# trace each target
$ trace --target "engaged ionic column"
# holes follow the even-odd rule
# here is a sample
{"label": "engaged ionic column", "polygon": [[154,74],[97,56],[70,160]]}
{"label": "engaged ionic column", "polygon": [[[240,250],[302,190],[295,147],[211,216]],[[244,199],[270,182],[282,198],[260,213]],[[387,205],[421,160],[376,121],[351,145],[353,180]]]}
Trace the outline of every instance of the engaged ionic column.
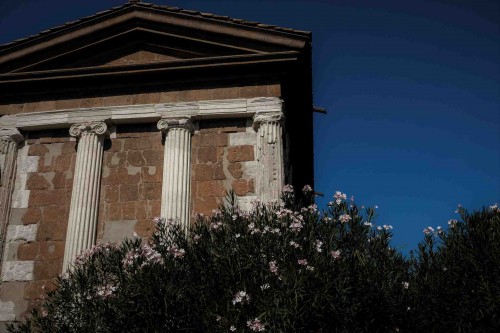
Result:
{"label": "engaged ionic column", "polygon": [[68,225],[64,258],[64,270],[68,269],[76,256],[86,249],[95,244],[99,199],[102,158],[103,154],[103,144],[105,136],[107,132],[107,125],[103,122],[86,122],[72,125],[69,131],[71,136],[78,138],[78,145],[74,177],[73,182],[71,202]]}
{"label": "engaged ionic column", "polygon": [[190,156],[191,146],[192,124],[190,118],[185,117],[179,118],[167,118],[161,119],[158,123],[158,129],[165,133],[164,157],[161,208],[161,217],[177,219],[183,228],[187,229],[189,225],[190,208]]}
{"label": "engaged ionic column", "polygon": [[12,197],[16,175],[17,155],[18,145],[25,139],[16,128],[0,128],[0,244],[0,264],[3,257],[4,241],[8,224],[10,220],[11,213]]}
{"label": "engaged ionic column", "polygon": [[262,202],[278,201],[280,199],[284,178],[283,148],[282,131],[282,124],[283,116],[282,112],[265,112],[254,115],[254,127],[257,132],[257,164],[256,187],[256,192]]}

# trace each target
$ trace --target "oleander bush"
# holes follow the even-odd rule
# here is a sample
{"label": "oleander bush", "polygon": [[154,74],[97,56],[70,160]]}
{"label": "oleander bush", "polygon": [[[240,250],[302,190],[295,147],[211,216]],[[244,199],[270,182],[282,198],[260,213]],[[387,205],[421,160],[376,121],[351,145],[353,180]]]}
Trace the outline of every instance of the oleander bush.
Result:
{"label": "oleander bush", "polygon": [[411,306],[409,313],[409,325],[417,332],[500,332],[500,209],[496,205],[471,213],[460,207],[456,211],[461,215],[461,221],[449,220],[447,229],[428,227],[424,229],[425,237],[414,254],[412,266],[412,281],[410,282]]}
{"label": "oleander bush", "polygon": [[286,186],[281,203],[267,204],[256,202],[251,212],[241,211],[230,197],[226,206],[214,211],[210,217],[198,216],[195,224],[186,232],[173,220],[155,219],[156,231],[149,241],[135,237],[118,245],[102,244],[91,248],[77,258],[72,269],[57,279],[57,285],[28,319],[9,328],[11,332],[337,332],[383,332],[472,331],[475,327],[492,328],[498,321],[499,211],[492,209],[468,216],[463,210],[463,222],[453,222],[449,231],[428,232],[418,251],[408,259],[389,245],[392,226],[375,226],[373,207],[362,210],[343,193],[337,192],[325,211],[320,212],[313,202],[313,190],[307,186],[296,197],[292,187]]}

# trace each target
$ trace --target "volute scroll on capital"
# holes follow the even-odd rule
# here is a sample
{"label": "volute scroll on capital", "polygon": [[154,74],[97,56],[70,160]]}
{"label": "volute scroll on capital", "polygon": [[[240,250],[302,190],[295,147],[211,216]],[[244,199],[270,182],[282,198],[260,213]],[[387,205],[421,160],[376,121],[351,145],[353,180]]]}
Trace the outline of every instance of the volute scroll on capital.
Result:
{"label": "volute scroll on capital", "polygon": [[102,135],[106,135],[108,132],[108,127],[105,122],[99,121],[101,122],[89,122],[77,123],[72,125],[69,130],[70,135],[78,138],[85,134],[94,134],[99,136]]}
{"label": "volute scroll on capital", "polygon": [[18,144],[24,141],[24,139],[23,135],[19,132],[17,128],[13,127],[0,127],[0,153],[6,153],[6,151],[7,147],[10,142],[14,142]]}
{"label": "volute scroll on capital", "polygon": [[169,129],[176,128],[182,128],[187,130],[192,133],[193,131],[193,125],[190,117],[173,117],[171,118],[163,118],[158,121],[157,126],[158,129],[163,132],[167,132]]}
{"label": "volute scroll on capital", "polygon": [[256,113],[253,118],[253,126],[255,130],[259,130],[258,129],[262,123],[273,123],[282,124],[283,120],[284,120],[284,116],[283,112],[259,112],[261,113]]}

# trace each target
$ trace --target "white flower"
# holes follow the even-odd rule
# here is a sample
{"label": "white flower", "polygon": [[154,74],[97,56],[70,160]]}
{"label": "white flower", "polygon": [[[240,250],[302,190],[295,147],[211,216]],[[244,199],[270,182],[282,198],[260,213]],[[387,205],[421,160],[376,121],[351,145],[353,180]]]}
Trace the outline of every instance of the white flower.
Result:
{"label": "white flower", "polygon": [[250,296],[244,291],[240,291],[236,293],[232,301],[233,305],[237,304],[238,303],[248,303],[250,300]]}
{"label": "white flower", "polygon": [[316,251],[320,253],[322,252],[322,248],[321,248],[323,244],[323,242],[319,240],[316,240],[315,243]]}
{"label": "white flower", "polygon": [[308,266],[310,265],[306,266],[306,270],[310,271],[314,271],[314,267],[312,266]]}
{"label": "white flower", "polygon": [[284,185],[282,188],[282,192],[285,193],[294,193],[294,191],[293,186],[289,185]]}
{"label": "white flower", "polygon": [[389,230],[393,229],[392,225],[383,225],[383,227],[385,230]]}
{"label": "white flower", "polygon": [[371,222],[365,221],[363,224],[366,226],[372,227],[373,225]]}
{"label": "white flower", "polygon": [[342,223],[345,223],[351,220],[352,220],[351,216],[348,215],[348,214],[344,214],[339,217],[339,221]]}
{"label": "white flower", "polygon": [[402,285],[404,289],[408,289],[409,287],[409,282],[402,282]]}
{"label": "white flower", "polygon": [[450,219],[448,222],[448,225],[452,228],[453,228],[457,225],[458,221],[454,219]]}
{"label": "white flower", "polygon": [[305,185],[302,190],[303,193],[306,194],[311,193],[313,190],[311,186],[309,185]]}
{"label": "white flower", "polygon": [[262,291],[270,288],[270,285],[266,283],[266,284],[260,286],[260,288]]}
{"label": "white flower", "polygon": [[423,233],[427,235],[428,235],[434,232],[434,228],[430,226],[427,226],[429,227],[423,229]]}
{"label": "white flower", "polygon": [[236,332],[236,327],[233,325],[230,326],[230,331],[234,332],[235,330]]}
{"label": "white flower", "polygon": [[345,193],[341,193],[340,191],[336,191],[334,195],[335,202],[338,206],[344,199],[345,201],[347,197]]}

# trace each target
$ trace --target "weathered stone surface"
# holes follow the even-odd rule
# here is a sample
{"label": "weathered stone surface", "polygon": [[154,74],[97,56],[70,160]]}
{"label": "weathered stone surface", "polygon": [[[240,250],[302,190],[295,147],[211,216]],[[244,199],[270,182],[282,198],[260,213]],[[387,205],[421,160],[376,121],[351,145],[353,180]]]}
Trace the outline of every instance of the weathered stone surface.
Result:
{"label": "weathered stone surface", "polygon": [[230,133],[229,136],[229,144],[230,146],[249,145],[255,145],[257,144],[257,140],[256,133],[241,132],[239,133]]}
{"label": "weathered stone surface", "polygon": [[198,162],[201,163],[206,163],[210,162],[214,163],[218,161],[219,161],[218,155],[217,152],[217,147],[200,147],[202,148],[198,148]]}
{"label": "weathered stone surface", "polygon": [[237,162],[235,163],[230,163],[228,166],[228,170],[233,177],[237,179],[241,178],[243,174],[242,165],[241,163]]}
{"label": "weathered stone surface", "polygon": [[227,160],[230,162],[254,161],[254,146],[250,145],[246,145],[242,146],[234,146],[228,147]]}
{"label": "weathered stone surface", "polygon": [[16,319],[15,316],[15,306],[14,302],[10,301],[4,302],[0,301],[0,321],[13,321]]}
{"label": "weathered stone surface", "polygon": [[35,224],[41,221],[42,219],[42,213],[40,208],[36,207],[31,207],[33,208],[28,208],[22,218],[23,225],[24,224]]}
{"label": "weathered stone surface", "polygon": [[34,241],[37,233],[38,225],[34,224],[28,225],[12,225],[8,226],[7,231],[6,242],[19,241]]}
{"label": "weathered stone surface", "polygon": [[33,280],[34,265],[34,261],[8,261],[4,264],[2,281],[28,281]]}
{"label": "weathered stone surface", "polygon": [[58,274],[61,274],[62,270],[62,260],[46,260],[42,261],[35,261],[33,272],[37,279],[51,279],[57,277]]}
{"label": "weathered stone surface", "polygon": [[226,194],[226,190],[223,182],[221,181],[211,180],[213,181],[202,181],[198,183],[197,194],[201,197],[224,197]]}
{"label": "weathered stone surface", "polygon": [[135,226],[138,220],[122,220],[120,221],[107,221],[104,225],[104,230],[101,240],[100,238],[100,243],[108,243],[106,242],[115,243],[122,242],[126,238],[131,239],[135,230]]}

